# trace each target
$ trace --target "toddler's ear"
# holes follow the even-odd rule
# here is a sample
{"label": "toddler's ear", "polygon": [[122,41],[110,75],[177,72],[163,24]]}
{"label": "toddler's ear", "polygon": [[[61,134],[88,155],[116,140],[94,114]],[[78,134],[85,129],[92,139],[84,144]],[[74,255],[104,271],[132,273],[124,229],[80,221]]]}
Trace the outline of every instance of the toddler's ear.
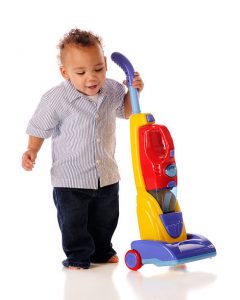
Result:
{"label": "toddler's ear", "polygon": [[64,79],[68,80],[69,78],[66,68],[64,66],[60,66],[60,70],[61,74]]}
{"label": "toddler's ear", "polygon": [[105,56],[104,55],[105,65],[106,71],[107,69],[107,57]]}

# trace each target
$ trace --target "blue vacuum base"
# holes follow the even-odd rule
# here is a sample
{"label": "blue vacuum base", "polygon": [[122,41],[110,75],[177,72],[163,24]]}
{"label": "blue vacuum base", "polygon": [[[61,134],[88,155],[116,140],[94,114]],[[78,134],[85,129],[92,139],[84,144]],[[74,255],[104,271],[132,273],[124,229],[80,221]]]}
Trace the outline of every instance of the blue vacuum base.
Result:
{"label": "blue vacuum base", "polygon": [[158,259],[144,259],[142,260],[142,264],[153,264],[157,266],[175,266],[181,264],[185,264],[191,262],[208,258],[212,258],[212,257],[216,256],[216,252],[214,253],[196,256],[189,257],[184,259],[175,260],[167,261],[162,261]]}
{"label": "blue vacuum base", "polygon": [[[127,266],[131,269],[138,269],[140,266],[139,262],[141,259],[141,264],[154,264],[158,266],[173,266],[212,257],[216,256],[216,250],[212,243],[207,239],[201,235],[189,234],[187,236],[187,240],[176,243],[169,243],[157,241],[145,240],[141,240],[133,241],[131,245],[132,253],[127,253],[125,259]],[[139,267],[135,266],[136,260],[134,256],[138,255],[138,263]]]}

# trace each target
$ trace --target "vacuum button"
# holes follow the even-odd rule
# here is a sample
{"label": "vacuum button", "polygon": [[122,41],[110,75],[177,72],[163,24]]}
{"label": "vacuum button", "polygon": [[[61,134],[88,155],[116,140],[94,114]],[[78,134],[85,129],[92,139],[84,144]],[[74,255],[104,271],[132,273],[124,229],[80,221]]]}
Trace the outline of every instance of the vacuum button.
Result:
{"label": "vacuum button", "polygon": [[165,174],[170,177],[175,177],[177,174],[177,170],[176,165],[172,164],[171,164],[167,166],[165,170]]}
{"label": "vacuum button", "polygon": [[152,114],[147,114],[146,116],[147,122],[155,122],[155,120]]}

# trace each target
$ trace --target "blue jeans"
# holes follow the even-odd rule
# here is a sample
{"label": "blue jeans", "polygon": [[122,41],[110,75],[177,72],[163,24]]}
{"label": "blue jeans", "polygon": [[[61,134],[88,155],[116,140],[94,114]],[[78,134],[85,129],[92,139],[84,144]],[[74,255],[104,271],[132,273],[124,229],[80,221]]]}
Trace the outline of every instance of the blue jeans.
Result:
{"label": "blue jeans", "polygon": [[67,257],[68,258],[62,262],[65,267],[72,266],[84,268],[89,268],[91,262],[100,263],[109,261],[107,260],[117,253],[112,247],[111,239],[118,223],[119,209],[119,183],[114,184],[96,189],[83,189],[73,188],[55,187],[53,190],[53,196],[55,205],[57,209],[57,214],[59,226],[62,234],[62,243],[63,249]]}

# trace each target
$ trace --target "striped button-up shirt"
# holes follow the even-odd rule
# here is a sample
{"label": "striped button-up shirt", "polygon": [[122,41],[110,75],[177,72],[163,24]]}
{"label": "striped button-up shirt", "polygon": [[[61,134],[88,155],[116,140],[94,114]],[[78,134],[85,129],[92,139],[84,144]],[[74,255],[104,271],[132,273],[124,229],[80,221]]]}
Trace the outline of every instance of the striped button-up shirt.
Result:
{"label": "striped button-up shirt", "polygon": [[124,103],[125,89],[123,85],[111,79],[107,79],[99,93],[97,101],[93,101],[88,97],[76,90],[69,80],[65,81],[44,94],[36,110],[29,123],[26,131],[28,135],[44,138],[52,137],[52,163],[51,174],[52,186],[57,187],[88,188],[94,189],[98,189],[98,182],[100,179],[100,186],[104,186],[115,183],[120,179],[117,165],[114,157],[115,151],[115,139],[116,117],[125,118],[124,111]]}

